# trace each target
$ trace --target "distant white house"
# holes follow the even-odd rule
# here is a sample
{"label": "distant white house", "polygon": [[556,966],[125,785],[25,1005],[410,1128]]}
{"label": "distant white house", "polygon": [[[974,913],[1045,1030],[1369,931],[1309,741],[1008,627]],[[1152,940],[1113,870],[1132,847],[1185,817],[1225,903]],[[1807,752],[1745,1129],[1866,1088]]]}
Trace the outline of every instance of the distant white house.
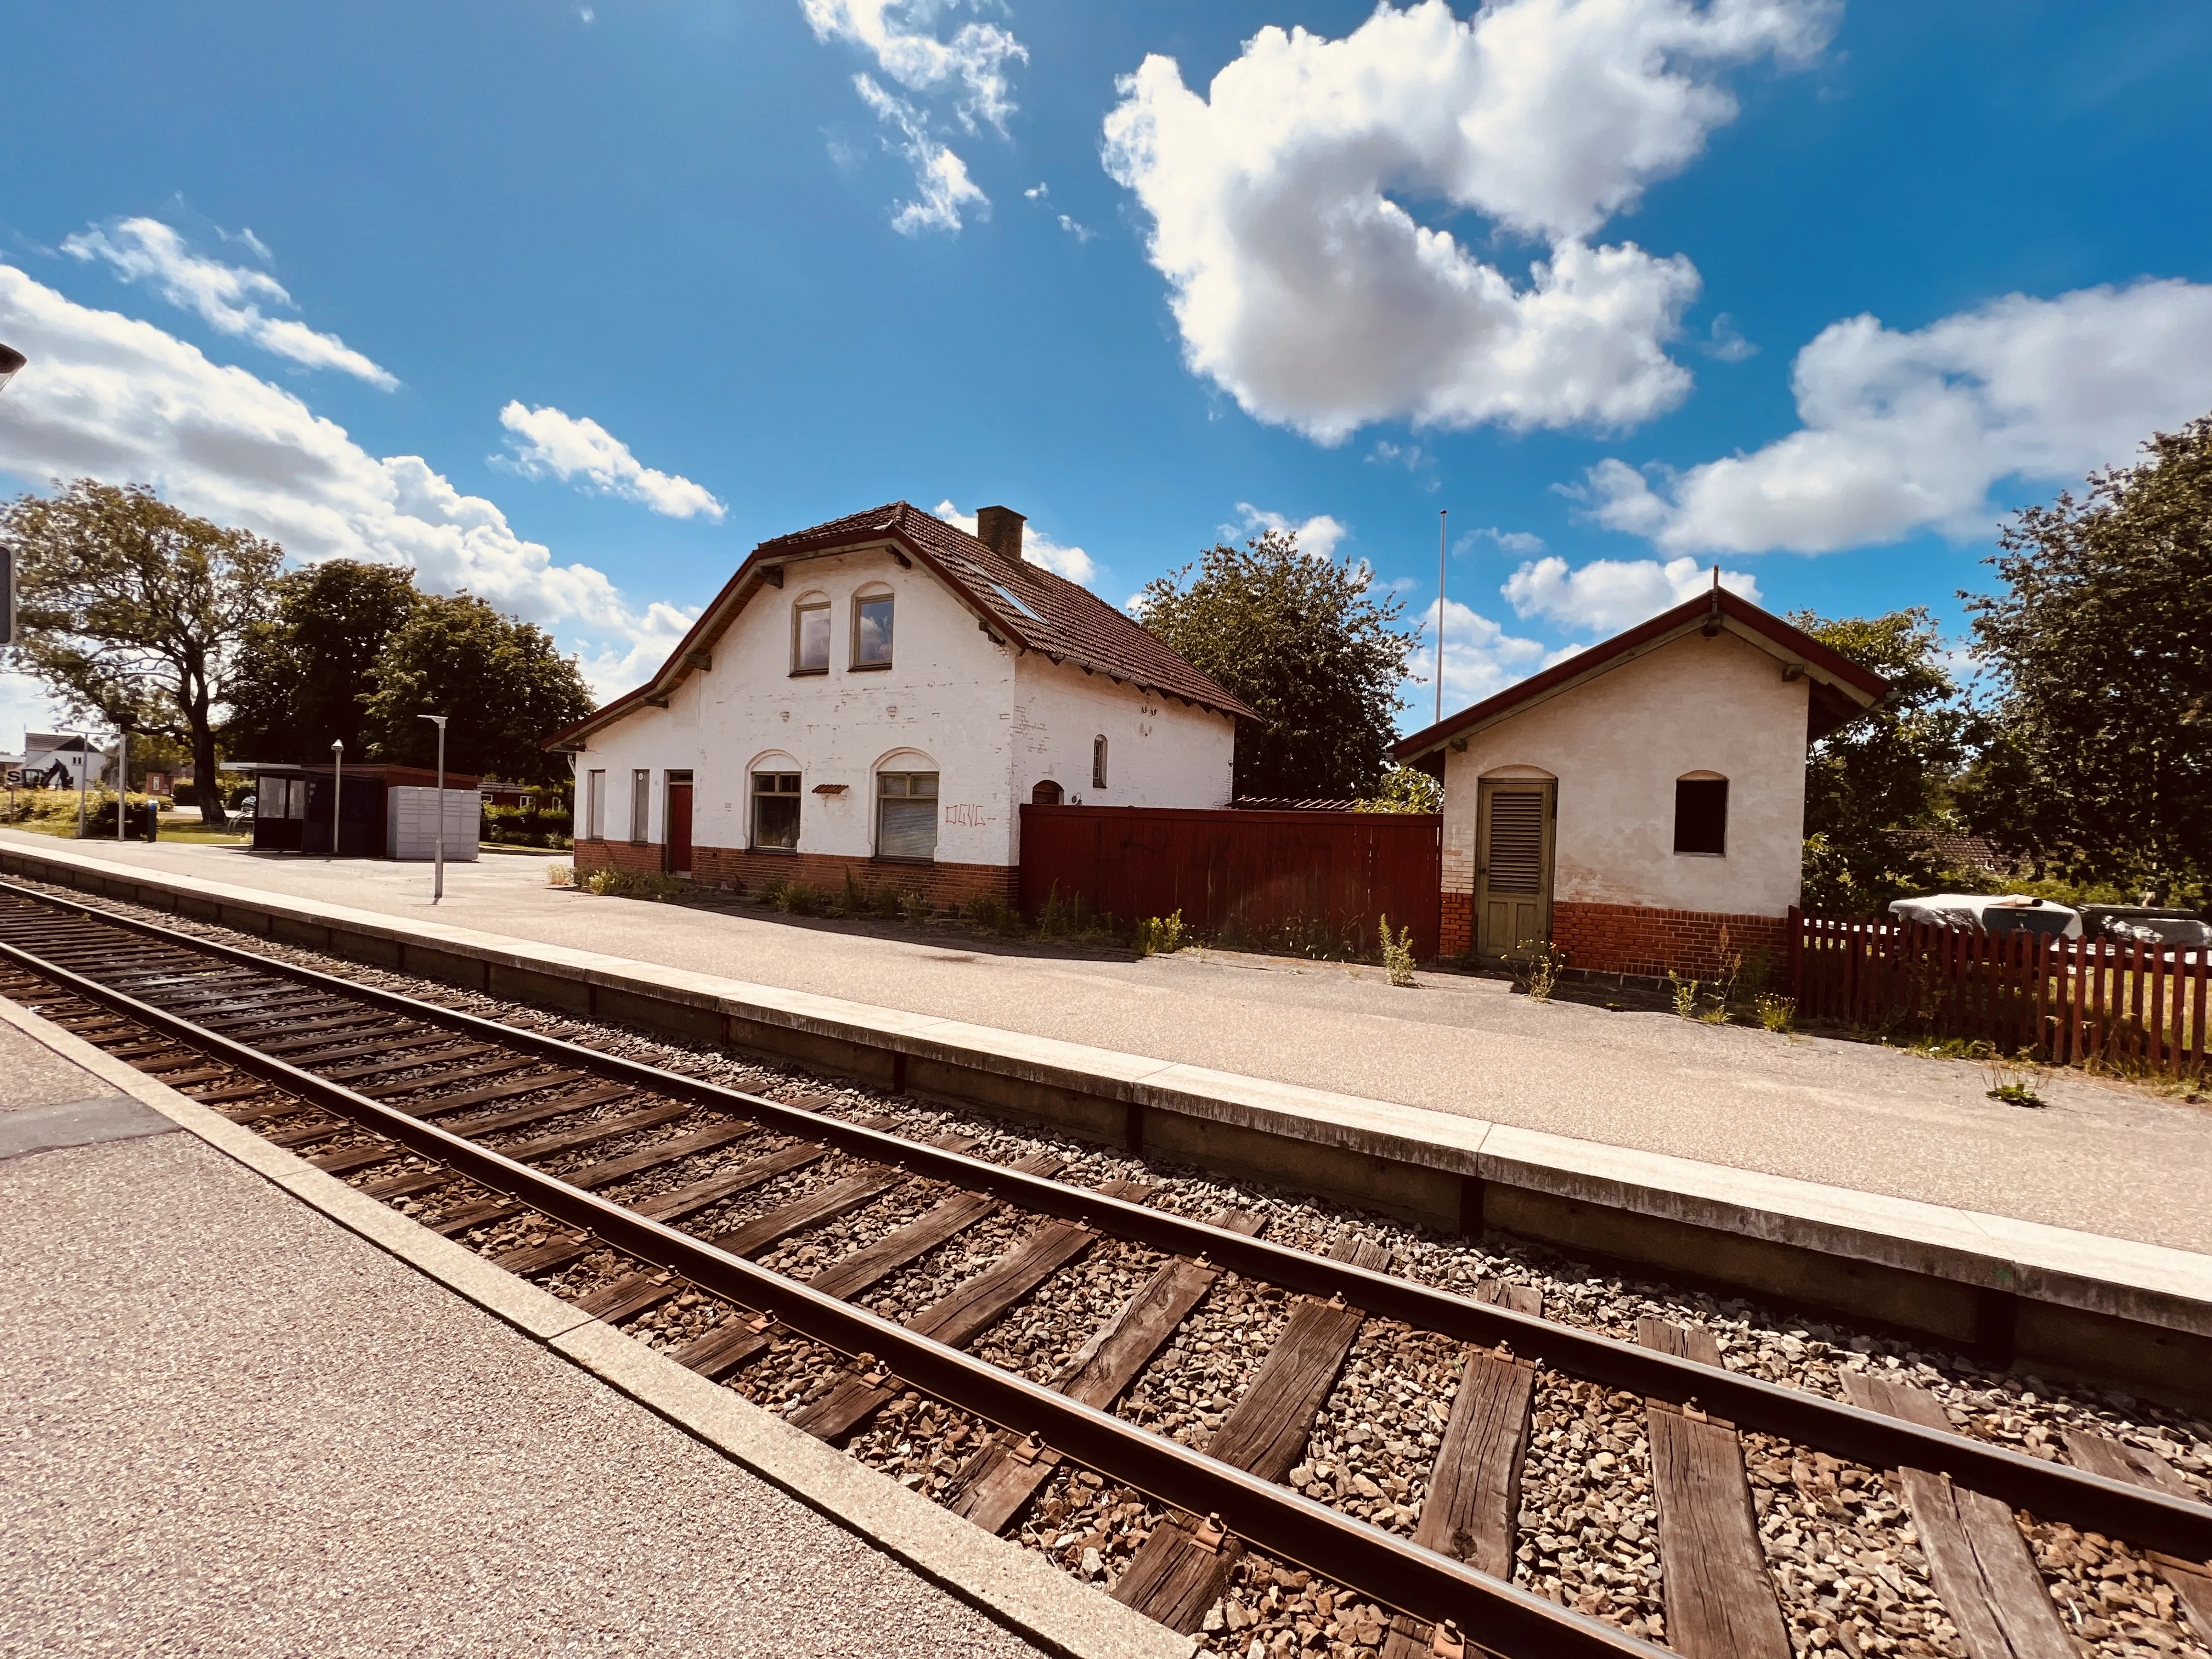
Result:
{"label": "distant white house", "polygon": [[975,536],[901,501],[760,544],[652,680],[546,741],[574,755],[577,867],[665,870],[748,887],[786,878],[839,891],[848,878],[864,890],[914,891],[940,906],[1017,895],[1020,805],[1026,802],[1213,808],[1230,801],[1236,720],[1253,712],[1121,611],[1023,556],[1024,516],[1003,507],[982,508]]}
{"label": "distant white house", "polygon": [[1800,896],[1808,744],[1881,702],[1885,681],[1760,607],[1718,586],[1401,741],[1395,753],[1444,781],[1442,949],[1496,959],[1540,939],[1565,950],[1570,966],[1601,972],[1712,974],[1728,952],[1765,949],[1779,965],[1787,914]]}
{"label": "distant white house", "polygon": [[79,735],[26,732],[22,787],[75,790],[85,786],[88,764],[89,768],[88,786],[95,787],[112,781],[114,756]]}

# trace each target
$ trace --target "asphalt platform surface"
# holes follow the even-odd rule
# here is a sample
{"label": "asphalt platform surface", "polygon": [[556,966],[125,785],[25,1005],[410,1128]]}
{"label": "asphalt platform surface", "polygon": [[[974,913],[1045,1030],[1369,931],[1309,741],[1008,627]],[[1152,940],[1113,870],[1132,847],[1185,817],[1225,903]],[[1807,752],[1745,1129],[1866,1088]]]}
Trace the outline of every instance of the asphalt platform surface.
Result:
{"label": "asphalt platform surface", "polygon": [[[962,927],[783,917],[761,906],[700,907],[595,896],[547,885],[544,856],[488,852],[478,863],[448,865],[445,901],[433,910],[427,866],[369,860],[328,861],[209,846],[82,843],[68,847],[155,870],[959,1020],[1753,1170],[2195,1250],[2212,1249],[2212,1105],[2063,1072],[2038,1078],[2044,1110],[1991,1101],[1981,1067],[1863,1043],[1692,1024],[1662,1012],[1619,1011],[1565,1000],[1535,1005],[1499,980],[1424,972],[1415,990],[1391,988],[1378,969],[1199,951],[1164,958],[1023,944]],[[0,830],[0,838],[52,847],[46,836]]]}
{"label": "asphalt platform surface", "polygon": [[[0,1158],[0,1655],[447,1656],[595,1655],[830,1656],[934,1654],[1006,1659],[1038,1650],[621,1395],[183,1133],[111,1121],[113,1137]],[[112,1090],[10,1027],[0,1026],[0,1126],[58,1108],[114,1101]]]}

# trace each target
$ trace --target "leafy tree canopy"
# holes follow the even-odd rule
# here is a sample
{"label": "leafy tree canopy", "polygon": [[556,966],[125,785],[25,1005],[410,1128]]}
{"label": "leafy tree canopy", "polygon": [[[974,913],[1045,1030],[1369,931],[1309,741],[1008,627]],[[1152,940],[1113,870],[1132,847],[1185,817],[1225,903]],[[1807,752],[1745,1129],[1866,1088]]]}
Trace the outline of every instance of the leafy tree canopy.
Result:
{"label": "leafy tree canopy", "polygon": [[2212,881],[2212,415],[2148,441],[2141,464],[2092,475],[2083,500],[2063,493],[2054,504],[2023,509],[2003,531],[1996,565],[2007,591],[1969,599],[1979,657],[2001,671],[2007,686],[1996,708],[1996,738],[1961,794],[1971,822],[1996,844],[2079,880],[2118,879],[2163,893]]}
{"label": "leafy tree canopy", "polygon": [[547,755],[539,746],[544,737],[590,713],[596,703],[574,662],[559,653],[550,636],[537,627],[504,616],[482,599],[463,595],[420,595],[411,613],[386,639],[374,665],[374,691],[365,699],[362,732],[370,761],[428,767],[435,761],[436,732],[421,714],[448,714],[446,761],[449,770],[524,782],[565,781],[570,770],[564,757]]}
{"label": "leafy tree canopy", "polygon": [[348,560],[334,560],[288,573],[276,581],[272,616],[252,629],[230,688],[231,715],[224,728],[226,748],[234,757],[271,761],[319,761],[326,756],[332,739],[343,740],[350,755],[365,755],[364,704],[379,657],[390,637],[411,617],[422,599],[407,568]]}
{"label": "leafy tree canopy", "polygon": [[[183,513],[143,485],[117,486],[81,478],[51,496],[24,495],[0,509],[0,533],[15,560],[20,641],[14,653],[16,665],[41,680],[76,716],[158,736],[189,746],[198,780],[216,778],[215,710],[228,699],[242,645],[268,614],[283,551],[275,543]],[[205,809],[213,824],[226,821],[219,802]]]}
{"label": "leafy tree canopy", "polygon": [[1443,810],[1444,788],[1441,780],[1417,768],[1395,764],[1370,794],[1357,802],[1352,810],[1367,812],[1439,814]]}
{"label": "leafy tree canopy", "polygon": [[1401,602],[1374,596],[1365,565],[1301,553],[1292,532],[1270,530],[1240,549],[1217,544],[1197,562],[1152,580],[1138,597],[1143,625],[1260,714],[1259,721],[1239,721],[1235,757],[1236,788],[1239,796],[1364,798],[1384,775],[1407,657],[1416,637],[1398,629]]}

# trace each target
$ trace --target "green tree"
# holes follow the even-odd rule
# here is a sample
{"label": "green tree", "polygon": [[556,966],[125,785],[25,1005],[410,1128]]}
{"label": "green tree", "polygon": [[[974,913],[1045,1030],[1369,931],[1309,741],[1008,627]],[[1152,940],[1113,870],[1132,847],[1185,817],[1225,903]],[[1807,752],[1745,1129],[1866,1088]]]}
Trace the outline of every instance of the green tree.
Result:
{"label": "green tree", "polygon": [[1443,811],[1443,788],[1442,780],[1413,766],[1394,765],[1372,791],[1356,803],[1352,810],[1365,812],[1434,814]]}
{"label": "green tree", "polygon": [[1260,720],[1238,722],[1234,780],[1238,795],[1340,798],[1369,795],[1385,774],[1407,657],[1417,638],[1398,629],[1401,601],[1375,597],[1365,565],[1304,555],[1291,532],[1269,530],[1242,549],[1218,544],[1192,564],[1152,580],[1138,597],[1143,625],[1260,714]]}
{"label": "green tree", "polygon": [[1807,763],[1805,904],[1811,908],[1852,914],[1876,912],[1895,897],[1928,890],[1945,879],[1942,861],[1913,843],[1910,832],[1949,827],[1949,787],[1967,758],[1975,724],[1944,661],[1945,643],[1928,610],[1916,606],[1873,617],[1829,619],[1802,611],[1789,618],[1796,627],[1888,681],[1891,691],[1882,705],[1830,732],[1814,744]]}
{"label": "green tree", "polygon": [[386,641],[375,664],[362,729],[369,760],[428,767],[437,752],[435,728],[419,715],[447,714],[447,763],[450,770],[525,782],[560,782],[569,775],[566,761],[542,750],[542,738],[589,713],[596,704],[577,667],[542,629],[503,615],[479,598],[422,595],[410,616]]}
{"label": "green tree", "polygon": [[276,581],[272,615],[253,629],[234,676],[224,733],[226,749],[234,756],[274,761],[316,761],[326,755],[333,739],[343,740],[352,755],[365,754],[363,703],[379,658],[387,641],[413,613],[420,600],[411,572],[403,568],[348,560],[333,560],[288,573]]}
{"label": "green tree", "polygon": [[2162,893],[2212,880],[2212,414],[2148,440],[2140,464],[2091,475],[2083,500],[2064,492],[2053,504],[2025,508],[2003,529],[1995,563],[2007,591],[1966,599],[1975,614],[1976,655],[2001,672],[2004,686],[1995,709],[1996,738],[1964,793],[1971,822],[1997,845],[2080,881],[2112,880]]}
{"label": "green tree", "polygon": [[[26,495],[0,508],[0,533],[15,561],[20,638],[15,663],[45,683],[78,716],[170,739],[188,747],[198,780],[216,778],[216,712],[226,702],[242,645],[267,613],[283,551],[275,543],[183,513],[143,485],[117,486],[81,478],[50,496]],[[210,789],[207,818],[218,827],[227,820]]]}

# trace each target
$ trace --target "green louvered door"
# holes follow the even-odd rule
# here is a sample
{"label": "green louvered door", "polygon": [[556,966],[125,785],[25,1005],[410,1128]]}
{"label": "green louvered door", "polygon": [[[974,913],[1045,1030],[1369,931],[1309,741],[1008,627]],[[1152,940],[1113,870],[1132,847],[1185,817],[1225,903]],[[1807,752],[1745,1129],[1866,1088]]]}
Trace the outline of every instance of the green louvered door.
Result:
{"label": "green louvered door", "polygon": [[1475,909],[1478,954],[1493,959],[1516,954],[1524,943],[1547,940],[1550,935],[1555,784],[1550,781],[1498,780],[1480,784]]}

